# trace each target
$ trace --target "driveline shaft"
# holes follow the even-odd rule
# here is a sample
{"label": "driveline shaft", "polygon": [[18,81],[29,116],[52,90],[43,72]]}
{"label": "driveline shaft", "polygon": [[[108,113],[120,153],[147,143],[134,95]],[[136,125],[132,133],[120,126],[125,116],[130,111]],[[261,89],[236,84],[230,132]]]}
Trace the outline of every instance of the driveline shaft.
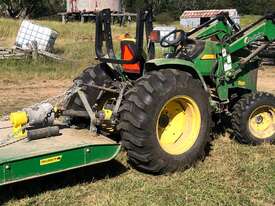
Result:
{"label": "driveline shaft", "polygon": [[49,137],[57,136],[61,134],[59,132],[60,130],[58,126],[51,126],[53,127],[48,127],[36,129],[32,129],[28,130],[28,139],[29,141],[41,139]]}

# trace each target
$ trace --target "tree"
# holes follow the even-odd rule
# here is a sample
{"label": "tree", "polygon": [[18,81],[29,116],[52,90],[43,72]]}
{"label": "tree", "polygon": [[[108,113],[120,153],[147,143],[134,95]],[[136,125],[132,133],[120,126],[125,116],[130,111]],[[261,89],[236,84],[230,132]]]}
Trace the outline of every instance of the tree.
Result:
{"label": "tree", "polygon": [[33,0],[0,0],[0,5],[2,5],[5,10],[6,10],[8,15],[13,18],[24,18],[30,15],[39,3],[39,1]]}
{"label": "tree", "polygon": [[64,9],[64,1],[56,0],[0,0],[0,7],[1,7],[5,10],[6,10],[7,15],[12,18],[17,18],[36,17],[46,16],[49,15],[54,14]]}
{"label": "tree", "polygon": [[[236,8],[240,14],[257,14],[262,15],[269,11],[275,11],[275,0],[213,0],[209,1],[205,0],[121,0],[124,7],[126,11],[132,12],[136,12],[138,8],[142,8],[146,3],[150,3],[153,7],[154,14],[157,15],[162,14],[162,15],[166,14],[174,19],[178,18],[184,10],[212,9],[221,9]],[[57,12],[64,11],[65,7],[65,0],[0,0],[0,13],[4,10],[10,17],[15,18],[21,18],[30,17],[34,18],[56,14]]]}

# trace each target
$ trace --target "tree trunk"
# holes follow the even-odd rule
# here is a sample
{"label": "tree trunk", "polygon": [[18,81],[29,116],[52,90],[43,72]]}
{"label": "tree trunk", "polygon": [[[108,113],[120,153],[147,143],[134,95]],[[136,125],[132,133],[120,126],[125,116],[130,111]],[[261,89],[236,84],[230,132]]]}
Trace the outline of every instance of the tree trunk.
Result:
{"label": "tree trunk", "polygon": [[27,18],[29,14],[28,13],[28,8],[22,8],[20,12],[17,14],[16,18],[23,19]]}

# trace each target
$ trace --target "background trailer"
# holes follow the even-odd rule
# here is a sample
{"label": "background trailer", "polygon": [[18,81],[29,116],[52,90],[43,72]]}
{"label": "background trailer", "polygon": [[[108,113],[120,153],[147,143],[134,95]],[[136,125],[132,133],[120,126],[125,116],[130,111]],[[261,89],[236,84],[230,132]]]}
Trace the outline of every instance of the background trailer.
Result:
{"label": "background trailer", "polygon": [[218,14],[222,12],[228,12],[231,19],[232,19],[237,23],[239,24],[240,22],[240,17],[236,9],[223,9],[219,10],[188,10],[184,11],[180,18],[180,24],[185,27],[195,28],[196,27],[204,23],[213,18]]}
{"label": "background trailer", "polygon": [[122,1],[120,0],[66,0],[66,12],[59,13],[60,16],[62,16],[62,22],[65,23],[71,19],[80,19],[82,23],[83,22],[84,22],[88,19],[95,19],[95,13],[104,9],[110,9],[112,13],[112,17],[116,20],[118,20],[122,25],[125,21],[129,21],[133,19],[132,18],[136,16],[136,14],[130,13],[125,12],[123,8],[122,7]]}

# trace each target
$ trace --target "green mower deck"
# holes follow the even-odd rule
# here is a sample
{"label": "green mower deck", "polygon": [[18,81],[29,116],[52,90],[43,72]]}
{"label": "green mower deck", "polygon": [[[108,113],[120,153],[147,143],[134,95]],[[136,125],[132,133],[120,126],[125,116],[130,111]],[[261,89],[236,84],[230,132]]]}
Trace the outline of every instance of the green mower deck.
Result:
{"label": "green mower deck", "polygon": [[[108,161],[116,157],[120,149],[120,145],[114,141],[104,136],[92,134],[87,130],[80,130],[67,128],[60,131],[61,135],[59,136],[42,139],[29,142],[25,140],[5,147],[0,149],[0,186],[3,185],[15,182],[34,178],[77,168],[95,164]],[[10,131],[10,129],[5,129],[0,131],[1,133],[0,138],[5,137]],[[11,125],[7,122],[0,122],[0,128],[8,127]]]}

